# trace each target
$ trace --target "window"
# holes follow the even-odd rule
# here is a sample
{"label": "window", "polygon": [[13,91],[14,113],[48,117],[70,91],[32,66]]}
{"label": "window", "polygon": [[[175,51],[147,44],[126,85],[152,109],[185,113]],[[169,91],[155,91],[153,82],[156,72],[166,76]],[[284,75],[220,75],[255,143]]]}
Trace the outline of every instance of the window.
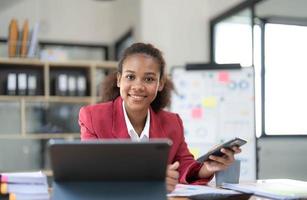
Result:
{"label": "window", "polygon": [[215,25],[214,30],[214,61],[219,64],[234,63],[239,63],[243,66],[252,66],[252,27],[250,17],[251,19],[251,10],[247,9],[243,11],[220,22]]}
{"label": "window", "polygon": [[307,81],[306,77],[307,73],[307,58],[306,54],[307,50],[307,26],[303,26],[283,24],[267,23],[265,25],[265,47],[264,45],[265,59],[264,94],[264,106],[265,110],[264,115],[264,133],[268,135],[307,135],[307,96],[306,89]]}

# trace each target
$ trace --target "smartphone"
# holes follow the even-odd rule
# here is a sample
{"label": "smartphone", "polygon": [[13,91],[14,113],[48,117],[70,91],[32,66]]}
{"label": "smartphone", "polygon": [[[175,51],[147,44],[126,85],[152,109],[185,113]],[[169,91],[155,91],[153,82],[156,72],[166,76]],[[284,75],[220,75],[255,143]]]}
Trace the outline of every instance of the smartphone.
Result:
{"label": "smartphone", "polygon": [[215,147],[211,150],[209,151],[205,154],[197,159],[198,162],[202,162],[201,163],[206,161],[209,160],[209,156],[212,155],[216,156],[220,156],[224,155],[221,151],[222,148],[230,149],[235,146],[237,146],[239,147],[248,142],[240,138],[234,138],[230,140]]}

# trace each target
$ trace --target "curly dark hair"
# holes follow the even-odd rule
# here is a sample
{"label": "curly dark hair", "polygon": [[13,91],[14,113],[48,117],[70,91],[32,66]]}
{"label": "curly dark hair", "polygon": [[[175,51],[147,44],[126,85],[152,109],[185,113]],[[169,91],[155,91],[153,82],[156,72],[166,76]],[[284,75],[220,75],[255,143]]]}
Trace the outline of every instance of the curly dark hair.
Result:
{"label": "curly dark hair", "polygon": [[102,98],[102,102],[105,102],[113,100],[120,96],[120,91],[117,85],[117,73],[122,73],[123,64],[126,58],[132,55],[137,54],[145,54],[152,57],[157,61],[160,66],[160,78],[165,80],[164,86],[162,91],[158,91],[157,96],[151,104],[152,109],[156,112],[170,105],[171,97],[171,92],[174,88],[172,81],[166,76],[164,72],[165,68],[165,61],[160,50],[156,48],[151,44],[139,43],[134,43],[129,47],[125,50],[123,55],[119,62],[117,72],[111,73],[103,80],[102,85],[102,92],[101,90]]}

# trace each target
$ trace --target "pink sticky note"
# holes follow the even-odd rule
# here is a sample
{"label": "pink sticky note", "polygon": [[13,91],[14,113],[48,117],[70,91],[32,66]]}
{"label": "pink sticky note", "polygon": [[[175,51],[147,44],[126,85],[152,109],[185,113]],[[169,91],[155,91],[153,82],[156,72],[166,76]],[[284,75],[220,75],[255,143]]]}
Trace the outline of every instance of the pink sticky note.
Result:
{"label": "pink sticky note", "polygon": [[223,71],[219,73],[218,76],[218,80],[221,82],[225,83],[229,82],[229,73],[224,71]]}
{"label": "pink sticky note", "polygon": [[1,178],[0,182],[7,183],[8,181],[8,177],[3,175],[0,177]]}
{"label": "pink sticky note", "polygon": [[193,108],[192,111],[192,118],[194,119],[198,119],[202,118],[203,112],[202,108]]}

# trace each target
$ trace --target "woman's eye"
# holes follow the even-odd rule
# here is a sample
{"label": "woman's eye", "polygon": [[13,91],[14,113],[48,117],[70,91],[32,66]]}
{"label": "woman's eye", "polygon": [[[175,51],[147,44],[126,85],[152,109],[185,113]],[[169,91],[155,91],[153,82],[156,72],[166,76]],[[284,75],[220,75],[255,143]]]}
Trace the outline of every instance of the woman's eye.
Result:
{"label": "woman's eye", "polygon": [[130,80],[134,80],[134,76],[132,75],[127,75],[126,78]]}
{"label": "woman's eye", "polygon": [[154,81],[154,78],[150,77],[146,77],[145,80],[146,82],[150,82]]}

